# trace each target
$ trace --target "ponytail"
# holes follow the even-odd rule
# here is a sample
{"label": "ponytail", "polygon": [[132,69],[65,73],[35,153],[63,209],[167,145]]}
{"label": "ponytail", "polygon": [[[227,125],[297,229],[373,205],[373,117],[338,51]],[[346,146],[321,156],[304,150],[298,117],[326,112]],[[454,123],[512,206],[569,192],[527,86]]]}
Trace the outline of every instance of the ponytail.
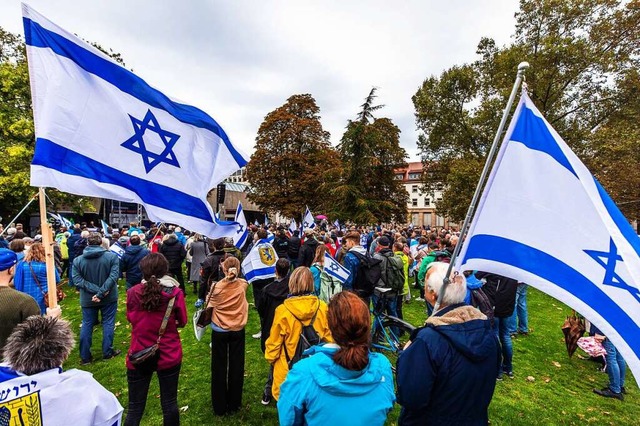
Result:
{"label": "ponytail", "polygon": [[333,356],[333,360],[339,365],[348,370],[355,371],[363,370],[369,364],[369,345],[367,344],[350,345],[345,347],[341,347]]}
{"label": "ponytail", "polygon": [[156,310],[160,305],[162,301],[161,298],[161,293],[162,289],[158,278],[154,274],[150,278],[143,283],[144,287],[141,297],[141,302],[143,309],[150,312]]}
{"label": "ponytail", "polygon": [[238,276],[238,271],[236,267],[231,267],[227,270],[226,274],[226,278],[230,281],[231,281],[235,280]]}

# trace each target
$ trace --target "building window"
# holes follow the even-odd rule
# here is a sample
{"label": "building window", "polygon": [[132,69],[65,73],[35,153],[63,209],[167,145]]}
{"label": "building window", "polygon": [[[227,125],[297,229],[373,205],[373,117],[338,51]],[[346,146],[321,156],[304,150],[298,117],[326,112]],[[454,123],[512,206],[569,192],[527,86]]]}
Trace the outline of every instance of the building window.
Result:
{"label": "building window", "polygon": [[440,183],[436,185],[436,190],[438,191],[442,191],[444,188],[443,184]]}
{"label": "building window", "polygon": [[418,207],[418,200],[414,198],[414,199],[411,200],[411,203],[413,207]]}
{"label": "building window", "polygon": [[421,176],[421,173],[409,173],[409,180],[419,180]]}
{"label": "building window", "polygon": [[414,226],[418,226],[418,217],[419,217],[418,213],[413,213],[411,216],[411,221]]}
{"label": "building window", "polygon": [[425,198],[424,203],[425,207],[430,207],[431,201],[431,199],[429,198]]}
{"label": "building window", "polygon": [[412,185],[412,191],[410,192],[414,193],[418,193],[418,185]]}
{"label": "building window", "polygon": [[444,225],[444,217],[439,215],[436,215],[436,226],[441,227],[445,226]]}
{"label": "building window", "polygon": [[432,222],[432,214],[430,213],[423,213],[423,226],[430,226],[432,225],[431,220]]}
{"label": "building window", "polygon": [[402,180],[404,179],[404,175],[402,174],[396,174],[395,177],[396,180]]}

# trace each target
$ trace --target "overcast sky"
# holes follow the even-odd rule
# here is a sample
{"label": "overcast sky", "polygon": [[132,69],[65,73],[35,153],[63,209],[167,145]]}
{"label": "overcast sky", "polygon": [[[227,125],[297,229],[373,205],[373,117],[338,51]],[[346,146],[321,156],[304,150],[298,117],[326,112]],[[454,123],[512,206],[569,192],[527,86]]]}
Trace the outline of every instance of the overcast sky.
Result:
{"label": "overcast sky", "polygon": [[[320,107],[323,127],[329,131],[334,145],[339,142],[348,119],[354,118],[372,86],[378,87],[378,103],[386,105],[375,116],[391,118],[401,130],[401,143],[413,162],[417,160],[417,135],[411,98],[426,77],[439,74],[448,67],[477,59],[475,51],[481,36],[493,37],[499,45],[508,44],[514,29],[518,0],[310,1],[155,0],[105,0],[101,1],[33,0],[28,4],[51,20],[71,32],[122,54],[128,68],[166,94],[205,110],[221,124],[233,142],[248,154],[252,153],[257,130],[266,114],[281,105],[293,94],[311,93]],[[22,34],[20,1],[0,0],[0,27]]]}

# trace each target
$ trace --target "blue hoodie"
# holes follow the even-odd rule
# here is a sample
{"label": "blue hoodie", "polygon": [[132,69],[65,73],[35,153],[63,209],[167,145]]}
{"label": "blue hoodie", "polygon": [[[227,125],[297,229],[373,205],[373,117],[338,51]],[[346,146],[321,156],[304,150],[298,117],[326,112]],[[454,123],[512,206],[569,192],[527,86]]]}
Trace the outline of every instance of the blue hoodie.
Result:
{"label": "blue hoodie", "polygon": [[280,397],[277,404],[280,424],[284,426],[291,425],[320,425],[324,426],[342,424],[370,426],[383,425],[395,401],[393,377],[390,362],[380,353],[369,353],[369,363],[362,371],[350,371],[336,364],[331,357],[339,348],[335,343],[309,348],[305,353],[313,355],[298,362],[289,373],[281,388]]}

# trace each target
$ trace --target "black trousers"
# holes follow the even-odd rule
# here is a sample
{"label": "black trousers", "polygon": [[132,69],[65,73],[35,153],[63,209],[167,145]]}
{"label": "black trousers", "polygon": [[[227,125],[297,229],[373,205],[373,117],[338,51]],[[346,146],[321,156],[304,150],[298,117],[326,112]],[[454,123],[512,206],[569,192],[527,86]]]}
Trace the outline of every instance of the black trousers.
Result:
{"label": "black trousers", "polygon": [[[274,281],[271,279],[264,279],[260,280],[256,280],[252,282],[253,289],[254,303],[256,308],[260,313],[260,308],[264,302],[264,297],[263,290],[265,286]],[[264,319],[260,315],[260,320],[261,328],[262,330],[262,324]]]}
{"label": "black trousers", "polygon": [[211,385],[211,394],[213,411],[217,415],[223,415],[230,412],[238,411],[241,407],[244,376],[245,352],[245,328],[239,331],[219,332],[212,330]]}
{"label": "black trousers", "polygon": [[[153,371],[144,372],[137,370],[127,370],[127,376],[129,395],[129,401],[127,415],[123,426],[139,426],[144,413],[151,379],[153,375]],[[181,364],[165,370],[158,370],[157,374],[159,382],[160,390],[161,405],[163,413],[163,426],[172,426],[180,424],[179,413],[177,399],[178,382]]]}
{"label": "black trousers", "polygon": [[174,276],[174,277],[179,284],[180,289],[182,290],[185,295],[186,295],[183,272],[181,267],[178,269],[169,269],[169,273]]}

